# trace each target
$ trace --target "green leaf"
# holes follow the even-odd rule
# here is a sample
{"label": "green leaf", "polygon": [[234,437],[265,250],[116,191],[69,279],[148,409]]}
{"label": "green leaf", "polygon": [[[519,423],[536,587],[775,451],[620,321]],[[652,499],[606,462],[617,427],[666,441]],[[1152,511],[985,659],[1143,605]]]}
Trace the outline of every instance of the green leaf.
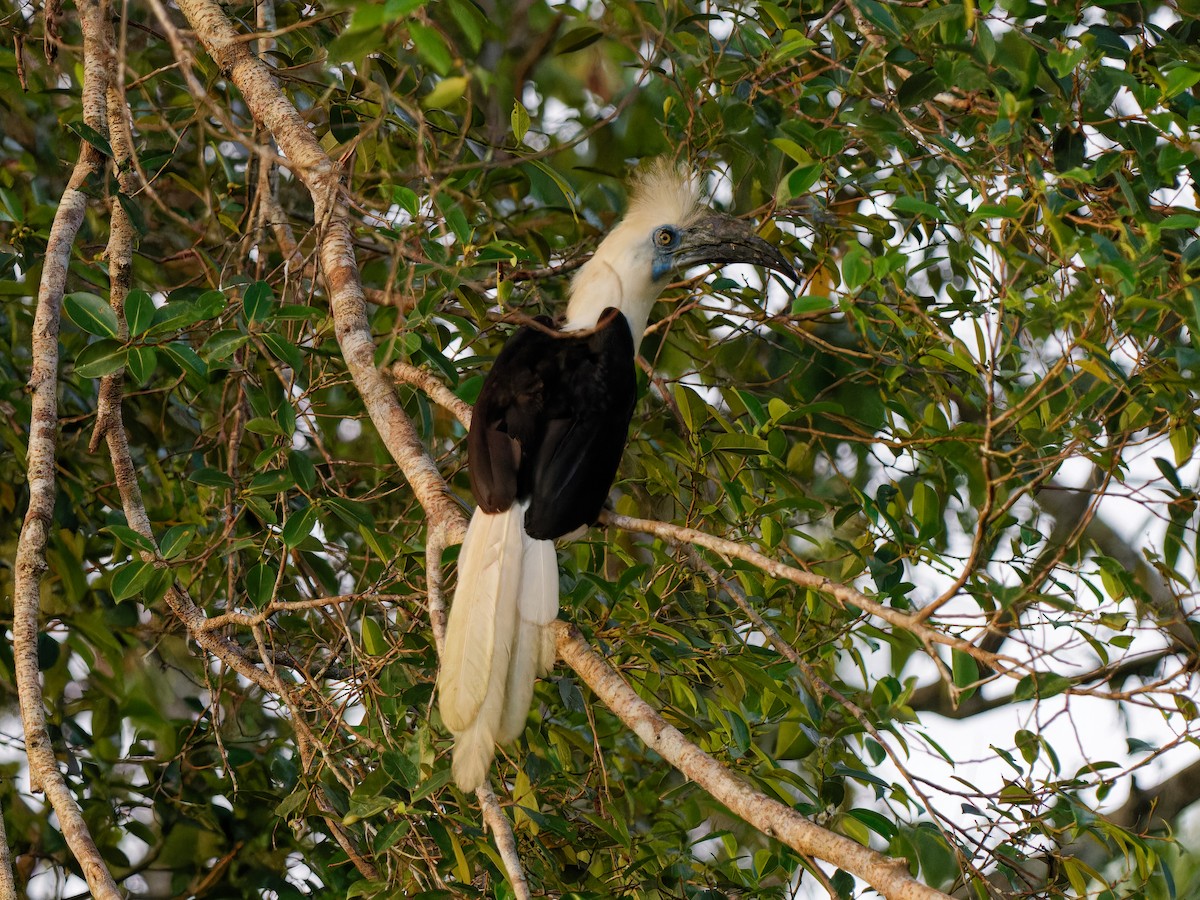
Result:
{"label": "green leaf", "polygon": [[817,44],[802,31],[790,28],[784,31],[782,40],[772,54],[770,59],[775,63],[786,63],[803,54]]}
{"label": "green leaf", "polygon": [[390,647],[379,624],[372,617],[365,617],[362,621],[361,628],[364,651],[371,656],[383,656],[389,651]]}
{"label": "green leaf", "polygon": [[970,655],[955,648],[952,652],[952,673],[955,686],[962,689],[959,698],[960,702],[964,701],[974,694],[977,689],[973,684],[979,680],[979,673],[977,661]]}
{"label": "green leaf", "polygon": [[249,601],[256,609],[264,609],[272,599],[279,573],[278,568],[262,563],[254,565],[246,574],[245,579],[246,593]]}
{"label": "green leaf", "polygon": [[813,185],[817,182],[824,172],[824,166],[821,162],[795,167],[780,184],[777,190],[777,201],[785,203],[794,198],[805,196]]}
{"label": "green leaf", "polygon": [[365,503],[345,498],[330,497],[323,502],[323,506],[331,511],[345,522],[353,526],[361,526],[374,529],[376,521]]}
{"label": "green leaf", "polygon": [[114,154],[111,145],[106,137],[94,128],[82,121],[67,122],[67,127],[106,156],[112,158]]}
{"label": "green leaf", "polygon": [[842,261],[842,274],[845,285],[848,290],[854,290],[860,287],[868,281],[871,275],[871,260],[865,248],[856,244],[847,252]]}
{"label": "green leaf", "polygon": [[297,512],[293,512],[287,519],[282,530],[282,538],[285,544],[290,550],[298,546],[310,535],[318,520],[318,510],[315,505],[309,504]]}
{"label": "green leaf", "polygon": [[282,335],[272,332],[262,334],[261,338],[270,350],[271,354],[294,370],[300,369],[303,365],[303,358],[301,349]]}
{"label": "green leaf", "polygon": [[296,486],[289,472],[285,469],[274,469],[253,475],[246,490],[247,495],[260,497],[277,495],[291,490]]}
{"label": "green leaf", "polygon": [[518,144],[522,143],[524,138],[530,127],[531,121],[528,112],[520,102],[515,101],[510,117],[510,122],[515,140]]}
{"label": "green leaf", "polygon": [[114,339],[104,339],[90,344],[77,356],[74,367],[76,375],[83,378],[100,378],[117,371],[125,365],[128,353],[125,345]]}
{"label": "green leaf", "polygon": [[813,163],[813,159],[810,153],[794,141],[786,138],[778,137],[773,139],[769,142],[781,150],[795,162],[802,166],[808,166]]}
{"label": "green leaf", "polygon": [[923,201],[911,196],[901,195],[895,199],[892,205],[893,209],[898,212],[915,214],[939,221],[945,221],[945,213],[934,204]]}
{"label": "green leaf", "polygon": [[83,330],[97,336],[115,338],[118,334],[118,320],[115,312],[107,302],[97,295],[86,292],[75,292],[66,295],[63,299],[63,310],[70,321]]}
{"label": "green leaf", "polygon": [[289,819],[305,807],[309,797],[307,790],[302,788],[295,791],[287,796],[284,800],[277,804],[273,811],[274,815],[284,819]]}
{"label": "green leaf", "polygon": [[442,38],[434,28],[412,20],[407,23],[410,36],[417,52],[439,75],[445,76],[450,70],[452,63],[451,53]]}
{"label": "green leaf", "polygon": [[203,358],[210,363],[222,361],[230,357],[249,340],[249,336],[237,330],[222,330],[211,335],[202,347]]}
{"label": "green leaf", "polygon": [[428,94],[422,98],[421,105],[428,109],[436,109],[448,107],[463,97],[469,82],[468,78],[464,76],[453,76],[441,79]]}
{"label": "green leaf", "polygon": [[419,212],[419,199],[414,191],[407,187],[399,185],[392,185],[392,201],[398,205],[415,218]]}
{"label": "green leaf", "polygon": [[144,237],[148,229],[144,214],[140,205],[131,197],[121,191],[117,191],[115,195],[119,205],[139,238]]}
{"label": "green leaf", "polygon": [[192,473],[189,477],[189,481],[200,485],[217,488],[232,489],[236,487],[235,482],[225,473],[210,467],[204,467]]}
{"label": "green leaf", "polygon": [[170,528],[164,533],[161,542],[161,554],[164,559],[173,559],[181,555],[186,550],[196,533],[196,527],[191,525],[177,525]]}
{"label": "green leaf", "polygon": [[143,290],[131,290],[126,297],[124,304],[124,312],[129,333],[131,337],[136,337],[144,333],[153,325],[156,311],[153,301],[149,294]]}
{"label": "green leaf", "polygon": [[245,427],[248,432],[261,435],[274,437],[285,436],[283,430],[275,419],[268,417],[254,417],[247,422]]}
{"label": "green leaf", "polygon": [[556,55],[565,55],[584,49],[601,38],[604,34],[592,26],[581,26],[567,32],[557,41],[554,51]]}
{"label": "green leaf", "polygon": [[913,518],[917,521],[919,528],[919,535],[924,538],[934,536],[944,531],[944,525],[940,500],[936,490],[925,481],[920,481],[913,487],[912,510]]}
{"label": "green leaf", "polygon": [[257,281],[246,288],[243,294],[243,312],[247,323],[261,323],[266,321],[270,318],[275,299],[273,292],[269,284],[263,281]]}
{"label": "green leaf", "polygon": [[114,573],[110,587],[110,592],[115,600],[120,601],[133,596],[141,591],[155,571],[155,564],[136,560],[125,564]]}
{"label": "green leaf", "polygon": [[384,5],[383,18],[384,21],[392,21],[408,15],[425,6],[428,0],[386,0]]}
{"label": "green leaf", "polygon": [[964,354],[952,353],[940,348],[931,348],[926,356],[921,357],[922,362],[933,359],[949,364],[963,371],[972,376],[978,376],[978,370],[974,361]]}
{"label": "green leaf", "polygon": [[848,815],[858,820],[885,839],[890,841],[897,834],[897,827],[893,822],[881,814],[873,810],[862,808],[855,808],[848,811]]}
{"label": "green leaf", "polygon": [[1172,69],[1166,76],[1162,94],[1164,100],[1175,97],[1187,90],[1200,81],[1200,67],[1188,65],[1180,65]]}
{"label": "green leaf", "polygon": [[288,468],[299,488],[304,491],[311,491],[316,487],[318,479],[316,469],[308,455],[300,451],[294,450],[288,453]]}
{"label": "green leaf", "polygon": [[208,369],[207,365],[188,344],[177,342],[160,345],[160,349],[173,361],[179,366],[190,384],[201,386],[207,381]]}
{"label": "green leaf", "polygon": [[109,525],[100,530],[112,535],[128,548],[153,553],[157,551],[153,540],[128,526],[122,525]]}
{"label": "green leaf", "polygon": [[1013,694],[1014,701],[1021,701],[1034,698],[1041,699],[1046,699],[1064,691],[1071,686],[1071,680],[1067,677],[1051,673],[1033,673],[1022,678],[1018,683]]}

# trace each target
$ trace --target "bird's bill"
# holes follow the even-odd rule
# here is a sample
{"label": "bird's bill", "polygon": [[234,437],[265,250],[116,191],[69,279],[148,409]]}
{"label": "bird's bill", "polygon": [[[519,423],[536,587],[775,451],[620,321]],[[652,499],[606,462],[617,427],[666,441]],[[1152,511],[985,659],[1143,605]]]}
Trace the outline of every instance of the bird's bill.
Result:
{"label": "bird's bill", "polygon": [[677,250],[674,255],[674,262],[680,268],[703,264],[743,263],[767,267],[793,280],[798,281],[795,270],[777,247],[760,237],[745,222],[725,215],[714,213],[705,216],[684,230]]}

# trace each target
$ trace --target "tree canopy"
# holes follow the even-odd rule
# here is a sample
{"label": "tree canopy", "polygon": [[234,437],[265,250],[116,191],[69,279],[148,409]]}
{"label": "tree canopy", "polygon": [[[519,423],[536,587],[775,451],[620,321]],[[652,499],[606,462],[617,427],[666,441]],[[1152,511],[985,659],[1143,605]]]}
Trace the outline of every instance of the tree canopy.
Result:
{"label": "tree canopy", "polygon": [[[1200,5],[1016,0],[789,0],[756,2],[392,0],[382,3],[48,2],[42,8],[0,1],[0,440],[3,759],[0,897],[116,896],[995,897],[1177,897],[1200,891],[1185,810],[1200,796],[1196,719],[1197,391],[1200,315]],[[571,276],[624,209],[626,179],[640,161],[665,156],[700,171],[714,206],[746,216],[797,263],[799,286],[747,269],[691,273],[667,290],[640,351],[640,402],[604,523],[559,549],[564,619],[556,671],[538,684],[529,725],[477,797],[449,782],[449,739],[433,707],[441,629],[466,509],[465,424],[488,364],[521,317],[560,312]]]}

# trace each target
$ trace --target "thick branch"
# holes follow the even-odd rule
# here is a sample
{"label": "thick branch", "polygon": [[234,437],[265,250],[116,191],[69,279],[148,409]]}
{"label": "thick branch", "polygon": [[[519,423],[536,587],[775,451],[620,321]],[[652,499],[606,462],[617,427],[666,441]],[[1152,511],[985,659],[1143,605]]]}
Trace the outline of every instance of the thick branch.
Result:
{"label": "thick branch", "polygon": [[863,879],[890,900],[946,900],[947,895],[921,884],[910,875],[906,861],[882,855],[850,839],[816,825],[792,809],[756,790],[691,742],[630,688],[620,676],[590,647],[575,627],[561,621],[555,623],[558,653],[610,709],[653,750],[742,819],[770,837],[774,837],[801,854],[827,861]]}
{"label": "thick branch", "polygon": [[[451,544],[465,533],[466,519],[392,389],[375,364],[375,345],[370,330],[362,284],[353,247],[353,236],[346,210],[340,202],[339,171],[320,146],[299,113],[278,87],[269,68],[253,53],[214,0],[179,0],[179,6],[213,60],[238,88],[254,118],[268,130],[313,199],[315,221],[321,229],[318,252],[339,346],[369,415],[389,451],[411,485],[428,518],[429,530]],[[494,796],[482,790],[476,793],[499,844],[512,840],[511,827],[500,812]],[[525,879],[515,855],[504,856],[514,888],[519,891]]]}
{"label": "thick branch", "polygon": [[459,398],[442,382],[428,370],[403,362],[396,362],[391,368],[391,374],[397,382],[409,384],[422,390],[431,400],[451,413],[465,429],[470,427],[472,408]]}
{"label": "thick branch", "polygon": [[214,0],[180,0],[178,5],[211,57],[238,88],[254,118],[269,130],[293,171],[313,196],[315,221],[321,229],[319,251],[322,273],[331,304],[337,338],[348,367],[374,425],[428,515],[432,526],[453,524],[465,530],[465,520],[411,422],[398,403],[393,390],[374,364],[375,347],[366,313],[366,304],[353,248],[351,228],[345,207],[340,203],[339,172],[274,79],[269,67],[255,55]]}
{"label": "thick branch", "polygon": [[[102,170],[105,160],[97,149],[85,143],[57,209],[47,244],[32,337],[31,414],[27,460],[30,501],[18,541],[15,563],[13,641],[15,670],[32,786],[44,790],[58,818],[60,828],[95,898],[120,898],[120,892],[94,842],[74,798],[58,766],[47,728],[37,654],[41,579],[47,567],[45,550],[53,519],[56,485],[58,335],[61,302],[65,289],[72,246],[83,219],[88,196],[81,190],[87,180]],[[105,128],[105,81],[103,22],[108,13],[107,5],[93,0],[82,0],[79,4],[84,36],[84,81],[82,98],[85,122],[100,131]]]}

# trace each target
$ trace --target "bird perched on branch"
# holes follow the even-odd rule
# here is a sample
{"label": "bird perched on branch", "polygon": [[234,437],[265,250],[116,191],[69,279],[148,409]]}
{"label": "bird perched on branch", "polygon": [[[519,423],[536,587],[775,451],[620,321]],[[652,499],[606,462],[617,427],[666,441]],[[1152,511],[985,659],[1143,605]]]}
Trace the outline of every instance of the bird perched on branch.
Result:
{"label": "bird perched on branch", "polygon": [[556,328],[548,317],[517,330],[498,355],[478,397],[468,437],[469,475],[477,505],[459,556],[458,582],[449,615],[439,685],[439,706],[444,724],[455,736],[453,775],[461,790],[473,790],[483,783],[498,745],[514,741],[524,729],[536,678],[549,672],[556,657],[551,624],[558,614],[558,568],[553,541],[596,523],[618,468],[636,400],[635,356],[653,305],[672,273],[697,264],[747,263],[766,266],[793,278],[795,272],[779,251],[743,223],[703,206],[696,177],[661,162],[634,179],[628,212],[574,277],[564,321]]}

